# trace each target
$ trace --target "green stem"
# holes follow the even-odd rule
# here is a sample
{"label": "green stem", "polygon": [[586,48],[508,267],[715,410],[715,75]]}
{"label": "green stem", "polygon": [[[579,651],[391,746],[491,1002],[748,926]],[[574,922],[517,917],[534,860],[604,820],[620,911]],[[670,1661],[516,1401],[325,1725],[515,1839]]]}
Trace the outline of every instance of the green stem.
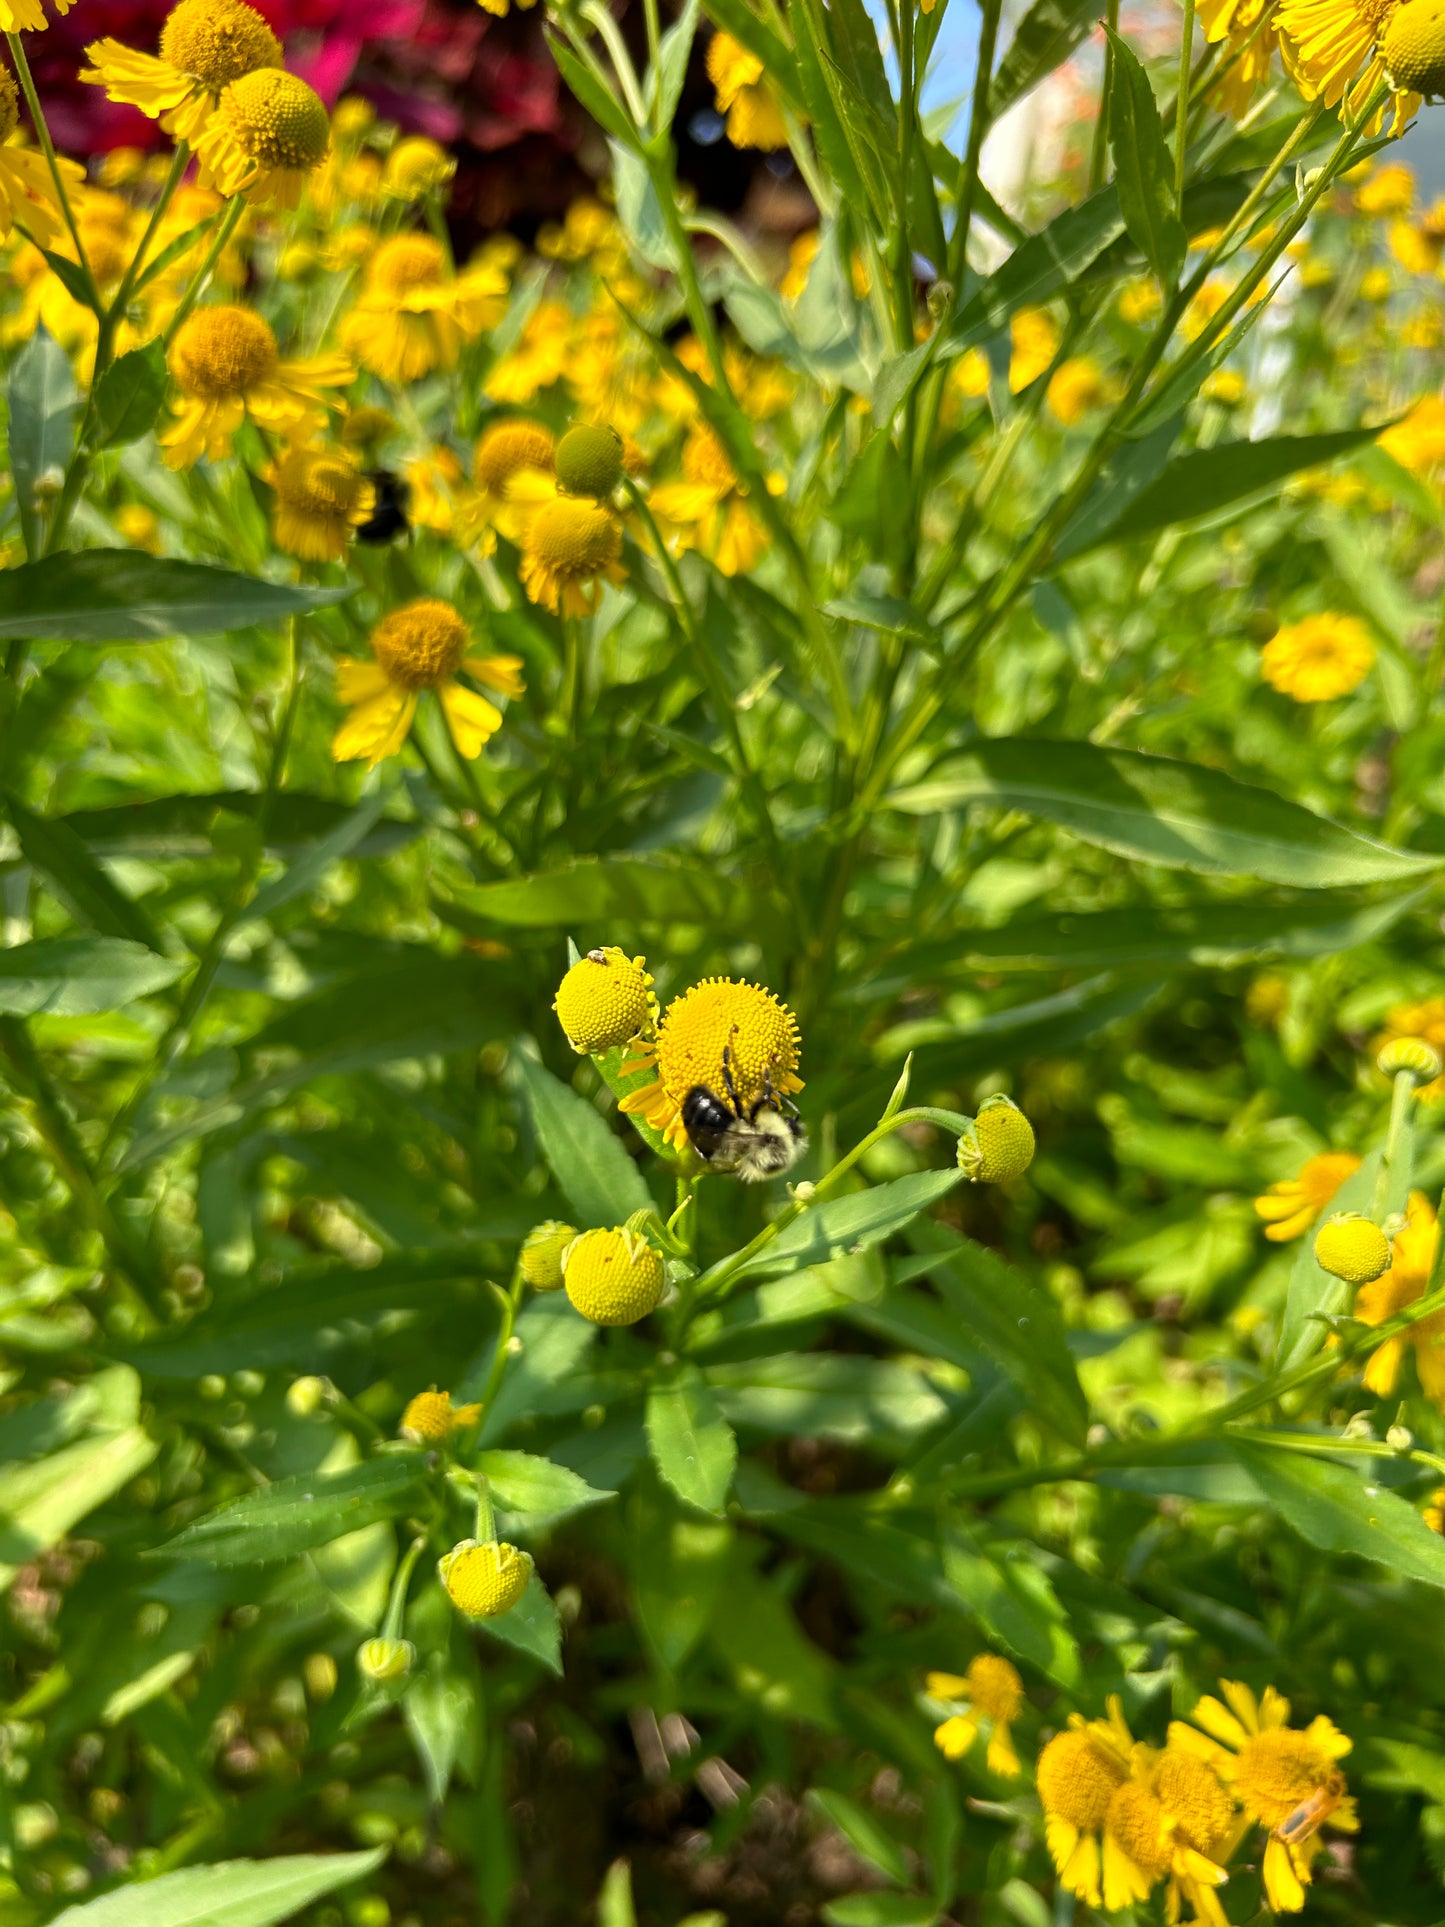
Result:
{"label": "green stem", "polygon": [[1176,109],[1175,193],[1176,206],[1182,219],[1185,184],[1192,49],[1195,22],[1196,0],[1184,0],[1184,14],[1181,41]]}
{"label": "green stem", "polygon": [[475,1539],[484,1544],[497,1544],[497,1536],[494,1507],[489,1483],[485,1476],[479,1473],[475,1475],[476,1505],[476,1514],[474,1534]]}
{"label": "green stem", "polygon": [[97,347],[96,378],[110,362],[115,328],[124,316],[151,245],[190,160],[191,150],[187,142],[181,139],[177,145],[173,161],[135,253],[122,279],[109,309],[102,320]]}
{"label": "green stem", "polygon": [[1371,1213],[1378,1222],[1388,1215],[1404,1211],[1407,1205],[1413,1149],[1413,1125],[1412,1102],[1416,1079],[1412,1070],[1404,1069],[1395,1074],[1386,1142],[1376,1180]]}
{"label": "green stem", "polygon": [[77,254],[78,263],[85,278],[93,307],[98,316],[102,311],[100,297],[80,234],[58,159],[34,82],[21,37],[18,33],[7,32],[5,36],[20,85],[24,94],[34,130],[56,190],[60,207]]}
{"label": "green stem", "polygon": [[246,203],[240,194],[231,199],[206,255],[193,276],[168,326],[163,339],[163,347],[168,350],[177,332],[189,316],[206,287],[225,247],[231,238],[245,211]]}
{"label": "green stem", "polygon": [[960,292],[967,267],[967,251],[977,195],[980,155],[989,120],[988,101],[997,36],[1002,12],[1002,0],[982,0],[982,15],[968,137],[957,185],[955,224],[948,248],[948,278]]}
{"label": "green stem", "polygon": [[386,1615],[378,1637],[385,1639],[400,1640],[403,1636],[405,1610],[408,1591],[417,1562],[427,1543],[426,1535],[419,1535],[412,1540],[398,1565],[391,1588]]}

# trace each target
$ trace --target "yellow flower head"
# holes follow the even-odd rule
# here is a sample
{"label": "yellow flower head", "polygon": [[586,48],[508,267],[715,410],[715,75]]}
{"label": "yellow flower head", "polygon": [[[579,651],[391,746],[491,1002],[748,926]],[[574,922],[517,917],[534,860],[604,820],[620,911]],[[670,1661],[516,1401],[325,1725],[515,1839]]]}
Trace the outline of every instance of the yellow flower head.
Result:
{"label": "yellow flower head", "polygon": [[595,608],[600,577],[618,578],[621,547],[621,526],[610,510],[585,498],[558,496],[544,503],[528,521],[523,538],[521,579],[530,599],[558,615],[583,615]]}
{"label": "yellow flower head", "polygon": [[496,423],[487,428],[479,439],[475,450],[473,472],[478,487],[491,496],[504,497],[510,484],[520,475],[531,471],[551,477],[555,470],[555,439],[540,423],[517,419]]}
{"label": "yellow flower head", "polygon": [[1096,1908],[1101,1904],[1101,1837],[1115,1792],[1128,1779],[1133,1742],[1115,1699],[1111,1699],[1107,1721],[1086,1722],[1073,1715],[1069,1729],[1053,1737],[1041,1751],[1036,1770],[1037,1791],[1044,1811],[1046,1843],[1063,1886]]}
{"label": "yellow flower head", "polygon": [[383,241],[368,258],[362,293],[341,325],[341,340],[366,368],[383,379],[402,384],[419,380],[437,368],[455,368],[463,345],[501,317],[507,288],[506,274],[494,266],[476,266],[459,275],[452,270],[441,242],[429,234],[403,233]]}
{"label": "yellow flower head", "polygon": [[1075,356],[1065,360],[1050,380],[1046,393],[1048,409],[1062,426],[1072,426],[1110,397],[1111,384],[1096,360],[1090,356]]}
{"label": "yellow flower head", "polygon": [[[1385,1030],[1373,1045],[1376,1053],[1381,1055],[1402,1040],[1421,1042],[1445,1058],[1445,997],[1434,997],[1416,1004],[1397,1006],[1387,1013]],[[1445,1076],[1434,1078],[1419,1088],[1417,1095],[1429,1103],[1445,1097]]]}
{"label": "yellow flower head", "polygon": [[583,1316],[599,1326],[626,1326],[636,1323],[655,1309],[663,1294],[665,1279],[663,1261],[655,1249],[644,1239],[624,1227],[588,1230],[574,1239],[563,1255],[563,1277],[568,1299]]}
{"label": "yellow flower head", "polygon": [[963,1677],[940,1672],[927,1675],[926,1692],[932,1700],[965,1704],[972,1712],[952,1714],[934,1730],[934,1741],[946,1758],[954,1761],[966,1755],[978,1733],[980,1717],[991,1723],[987,1762],[990,1771],[1003,1777],[1016,1777],[1021,1769],[1010,1731],[1024,1703],[1024,1688],[1018,1672],[1006,1658],[985,1652],[971,1661]]}
{"label": "yellow flower head", "polygon": [[462,1613],[473,1618],[496,1618],[517,1605],[527,1588],[534,1567],[531,1556],[509,1544],[463,1540],[438,1562],[438,1573],[450,1599]]}
{"label": "yellow flower head", "polygon": [[1425,1039],[1413,1036],[1401,1036],[1390,1039],[1382,1046],[1377,1057],[1377,1067],[1383,1075],[1392,1078],[1408,1071],[1416,1082],[1430,1083],[1441,1076],[1443,1067],[1439,1052]]}
{"label": "yellow flower head", "polygon": [[347,446],[368,450],[373,449],[396,433],[398,424],[394,416],[388,411],[375,405],[364,405],[348,408],[340,429],[340,438]]}
{"label": "yellow flower head", "polygon": [[1029,1120],[1010,1098],[1001,1094],[988,1098],[980,1108],[971,1133],[960,1138],[957,1149],[957,1164],[971,1182],[1004,1183],[1020,1177],[1031,1164],[1035,1149],[1035,1135]]}
{"label": "yellow flower head", "polygon": [[651,994],[652,976],[645,971],[645,957],[628,958],[619,947],[593,948],[568,969],[558,989],[553,1007],[572,1048],[580,1054],[595,1054],[630,1042],[651,1023],[654,1008]]}
{"label": "yellow flower head", "polygon": [[410,1642],[382,1636],[363,1641],[356,1654],[357,1668],[364,1678],[375,1684],[389,1683],[406,1677],[415,1665],[416,1651]]}
{"label": "yellow flower head", "polygon": [[1010,392],[1017,393],[1028,387],[1050,366],[1059,348],[1061,337],[1058,323],[1046,309],[1019,309],[1010,319],[1011,356],[1009,370]]}
{"label": "yellow flower head", "polygon": [[141,503],[125,503],[115,509],[113,519],[116,529],[128,545],[153,554],[161,553],[161,532],[159,519],[152,509]]}
{"label": "yellow flower head", "polygon": [[1445,460],[1445,400],[1434,393],[1420,398],[1403,418],[1378,436],[1378,445],[1409,471],[1423,478],[1430,476]]}
{"label": "yellow flower head", "polygon": [[447,185],[456,173],[456,160],[427,136],[411,136],[398,141],[388,156],[382,178],[383,191],[395,198],[408,202],[415,202]]}
{"label": "yellow flower head", "polygon": [[746,502],[746,493],[720,439],[707,427],[698,423],[689,432],[682,451],[683,480],[654,490],[650,505],[664,526],[674,531],[681,546],[700,550],[711,558],[721,573],[732,576],[750,569],[767,547],[767,531]]}
{"label": "yellow flower head", "polygon": [[454,606],[438,598],[421,598],[387,614],[372,630],[372,662],[343,658],[338,665],[338,696],[354,710],[333,738],[332,752],[337,761],[365,757],[370,767],[402,748],[421,692],[435,690],[454,743],[461,754],[474,759],[503,722],[496,705],[455,680],[458,671],[513,699],[523,694],[519,657],[467,655],[472,640],[466,622]]}
{"label": "yellow flower head", "polygon": [[1322,613],[1281,628],[1262,651],[1261,672],[1272,687],[1300,704],[1327,701],[1351,693],[1366,677],[1374,660],[1375,648],[1366,627],[1354,616]]}
{"label": "yellow flower head", "polygon": [[[1405,1225],[1394,1238],[1389,1268],[1358,1291],[1353,1314],[1365,1325],[1380,1325],[1423,1296],[1432,1275],[1439,1233],[1435,1209],[1422,1192],[1409,1195]],[[1445,1411],[1445,1313],[1436,1313],[1416,1321],[1373,1351],[1363,1376],[1366,1387],[1381,1397],[1394,1391],[1407,1346],[1414,1349],[1422,1392],[1438,1408]]]}
{"label": "yellow flower head", "polygon": [[622,1099],[618,1109],[640,1117],[679,1149],[688,1142],[680,1108],[690,1091],[702,1086],[726,1101],[737,1113],[745,1115],[770,1098],[786,1097],[805,1087],[797,1074],[801,1042],[793,1013],[764,987],[715,977],[692,987],[670,1003],[660,1022],[655,1042],[641,1047],[637,1060],[623,1070],[650,1064],[656,1077]]}
{"label": "yellow flower head", "polygon": [[1344,1183],[1359,1168],[1361,1160],[1356,1154],[1331,1152],[1310,1158],[1294,1179],[1273,1183],[1264,1195],[1254,1200],[1256,1214],[1266,1221],[1265,1237],[1272,1242],[1284,1242],[1302,1235],[1328,1205]]}
{"label": "yellow flower head", "polygon": [[[49,24],[40,0],[0,0],[0,31],[8,32],[43,31]],[[74,0],[56,0],[56,13],[61,16],[67,14]]]}
{"label": "yellow flower head", "polygon": [[518,1262],[522,1277],[533,1290],[546,1293],[560,1289],[564,1283],[562,1261],[568,1247],[578,1235],[576,1228],[561,1221],[547,1220],[535,1226],[523,1241]]}
{"label": "yellow flower head", "polygon": [[[1305,99],[1322,98],[1331,108],[1344,101],[1350,114],[1359,112],[1378,80],[1387,74],[1381,43],[1402,0],[1279,0],[1277,15],[1283,60]],[[1420,106],[1420,96],[1405,83],[1394,88],[1392,131],[1399,132]]]}
{"label": "yellow flower head", "polygon": [[413,1397],[404,1410],[399,1429],[403,1437],[423,1443],[444,1443],[458,1430],[474,1425],[480,1417],[481,1405],[475,1403],[454,1407],[449,1392],[432,1388]]}
{"label": "yellow flower head", "polygon": [[1383,1230],[1370,1219],[1358,1213],[1338,1213],[1329,1218],[1317,1234],[1314,1245],[1315,1260],[1323,1270],[1352,1284],[1358,1285],[1371,1282],[1381,1276],[1390,1266],[1390,1243]]}
{"label": "yellow flower head", "polygon": [[709,44],[706,57],[706,70],[715,90],[717,112],[727,116],[727,136],[735,147],[774,150],[787,146],[787,130],[779,101],[765,75],[763,62],[730,35],[716,31]]}
{"label": "yellow flower head", "polygon": [[375,505],[375,488],[346,450],[304,446],[290,449],[264,471],[274,492],[273,534],[278,547],[304,560],[319,562],[340,560],[355,530],[371,518]]}
{"label": "yellow flower head", "polygon": [[605,423],[577,425],[562,436],[556,447],[555,464],[558,483],[568,494],[605,500],[613,494],[622,476],[624,463],[624,443],[616,429]]}
{"label": "yellow flower head", "polygon": [[240,194],[253,203],[295,209],[308,176],[326,157],[330,146],[330,123],[320,97],[305,81],[276,67],[262,67],[245,74],[223,90],[216,109],[195,141],[202,182],[229,196]]}
{"label": "yellow flower head", "polygon": [[1361,213],[1378,217],[1405,216],[1413,205],[1416,188],[1414,172],[1407,166],[1396,161],[1373,167],[1355,194],[1355,206]]}
{"label": "yellow flower head", "polygon": [[1289,1728],[1290,1703],[1271,1687],[1260,1698],[1240,1682],[1221,1682],[1222,1700],[1207,1695],[1195,1706],[1191,1725],[1175,1721],[1169,1728],[1169,1747],[1194,1753],[1212,1767],[1248,1816],[1271,1830],[1265,1851],[1263,1871],[1267,1899],[1275,1911],[1297,1911],[1302,1906],[1318,1829],[1326,1817],[1337,1827],[1354,1831],[1358,1822],[1337,1762],[1351,1750],[1351,1741],[1322,1715],[1303,1730]]}
{"label": "yellow flower head", "polygon": [[95,42],[86,49],[91,65],[78,76],[87,83],[104,86],[110,99],[136,106],[178,139],[194,141],[205,127],[227,85],[261,68],[280,70],[283,59],[281,44],[260,14],[243,0],[179,0],[162,25],[157,57],[138,52],[111,38]]}
{"label": "yellow flower head", "polygon": [[[19,89],[9,70],[0,65],[0,239],[7,237],[18,217],[41,245],[54,246],[62,231],[59,197],[43,155],[15,143],[20,118]],[[70,194],[76,195],[84,181],[84,171],[77,163],[61,157],[56,162]],[[0,22],[6,17],[6,0],[0,0]]]}
{"label": "yellow flower head", "polygon": [[1201,0],[1198,17],[1208,43],[1227,41],[1230,58],[1220,81],[1210,94],[1223,111],[1237,118],[1243,115],[1261,82],[1266,78],[1279,37],[1275,21],[1275,0]]}

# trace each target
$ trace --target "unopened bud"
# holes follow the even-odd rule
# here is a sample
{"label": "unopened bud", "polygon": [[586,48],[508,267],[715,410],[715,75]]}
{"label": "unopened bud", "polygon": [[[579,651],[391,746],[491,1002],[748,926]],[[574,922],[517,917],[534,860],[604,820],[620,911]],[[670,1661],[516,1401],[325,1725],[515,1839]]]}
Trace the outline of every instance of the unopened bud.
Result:
{"label": "unopened bud", "polygon": [[1442,1061],[1439,1053],[1424,1039],[1417,1037],[1403,1037],[1392,1040],[1382,1048],[1377,1059],[1378,1067],[1382,1074],[1392,1077],[1402,1072],[1410,1072],[1418,1082],[1431,1082],[1442,1074]]}
{"label": "unopened bud", "polygon": [[366,1641],[359,1647],[356,1657],[357,1666],[364,1678],[375,1683],[389,1683],[403,1678],[412,1670],[416,1655],[414,1646],[408,1641],[385,1637],[376,1637]]}
{"label": "unopened bud", "polygon": [[1388,1429],[1386,1435],[1386,1442],[1392,1450],[1403,1452],[1410,1450],[1414,1442],[1414,1435],[1408,1427],[1396,1423]]}
{"label": "unopened bud", "polygon": [[295,1417],[304,1418],[314,1415],[320,1408],[325,1399],[327,1388],[325,1379],[315,1376],[305,1376],[295,1379],[286,1391],[286,1404],[289,1412]]}

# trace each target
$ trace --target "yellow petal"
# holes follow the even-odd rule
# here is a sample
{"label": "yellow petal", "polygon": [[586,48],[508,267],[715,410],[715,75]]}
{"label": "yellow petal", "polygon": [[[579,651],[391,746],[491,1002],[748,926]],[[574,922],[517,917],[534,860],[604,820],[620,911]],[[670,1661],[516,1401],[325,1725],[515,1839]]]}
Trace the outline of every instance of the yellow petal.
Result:
{"label": "yellow petal", "polygon": [[337,731],[332,744],[333,757],[338,761],[365,758],[371,768],[386,756],[396,753],[404,743],[416,706],[416,694],[389,686],[385,693],[359,705]]}
{"label": "yellow petal", "polygon": [[1192,1721],[1212,1737],[1237,1751],[1245,1742],[1251,1729],[1214,1696],[1205,1696],[1196,1704],[1191,1715]]}
{"label": "yellow petal", "polygon": [[1303,1885],[1294,1861],[1286,1844],[1271,1837],[1266,1845],[1263,1864],[1264,1883],[1269,1904],[1276,1912],[1297,1912],[1303,1908],[1305,1898]]}
{"label": "yellow petal", "polygon": [[488,686],[513,699],[520,698],[525,692],[525,686],[519,673],[523,666],[523,658],[509,655],[499,655],[490,657],[470,656],[464,659],[462,666],[468,673]]}
{"label": "yellow petal", "polygon": [[470,760],[479,756],[487,740],[502,726],[502,715],[487,699],[451,681],[438,691],[447,722],[458,751]]}
{"label": "yellow petal", "polygon": [[392,686],[381,666],[373,661],[365,661],[342,657],[337,663],[337,693],[339,700],[349,706],[370,701],[381,695]]}

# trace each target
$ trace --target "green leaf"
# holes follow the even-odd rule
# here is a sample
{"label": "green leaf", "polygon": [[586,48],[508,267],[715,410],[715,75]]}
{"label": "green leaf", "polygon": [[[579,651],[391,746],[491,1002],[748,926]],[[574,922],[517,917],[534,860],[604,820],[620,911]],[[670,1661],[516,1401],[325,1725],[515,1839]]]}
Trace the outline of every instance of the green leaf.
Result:
{"label": "green leaf", "polygon": [[884,1892],[860,1892],[827,1902],[822,1909],[822,1917],[829,1927],[932,1927],[939,1917],[939,1909],[927,1898]]}
{"label": "green leaf", "polygon": [[98,441],[102,446],[115,446],[136,441],[152,430],[164,399],[167,385],[166,357],[161,341],[157,339],[117,357],[106,369],[96,387],[94,401],[100,431]]}
{"label": "green leaf", "polygon": [[669,127],[676,112],[686,79],[699,16],[699,0],[686,0],[675,21],[661,36],[654,79],[656,90],[656,118],[658,126]]}
{"label": "green leaf", "polygon": [[877,1818],[844,1794],[827,1788],[814,1787],[809,1789],[807,1799],[849,1842],[857,1853],[895,1886],[907,1886],[909,1878],[908,1860],[900,1844],[890,1835]]}
{"label": "green leaf", "polygon": [[960,1183],[962,1174],[957,1169],[919,1172],[808,1208],[747,1263],[737,1276],[769,1275],[821,1264],[847,1253],[856,1253],[892,1235],[942,1199]]}
{"label": "green leaf", "polygon": [[97,1899],[66,1909],[53,1920],[52,1927],[273,1927],[326,1894],[377,1869],[389,1852],[385,1846],[362,1852],[287,1856],[264,1860],[237,1860],[172,1872],[153,1879],[141,1879]]}
{"label": "green leaf", "polygon": [[1049,73],[1064,63],[1097,23],[1098,10],[1094,0],[1035,0],[1017,27],[988,87],[988,110],[991,123]]}
{"label": "green leaf", "polygon": [[488,1479],[494,1499],[502,1510],[525,1520],[530,1527],[554,1521],[617,1496],[614,1492],[596,1489],[571,1469],[547,1459],[521,1451],[491,1450],[479,1454],[474,1468]]}
{"label": "green leaf", "polygon": [[[402,1711],[426,1779],[428,1795],[434,1806],[442,1805],[458,1761],[471,1746],[482,1723],[482,1710],[474,1681],[453,1668],[445,1650],[433,1651],[423,1669],[408,1685],[402,1703]],[[449,1615],[452,1610],[448,1601],[442,1600]]]}
{"label": "green leaf", "polygon": [[720,1600],[734,1533],[728,1525],[678,1512],[668,1496],[650,1481],[638,1480],[628,1508],[628,1560],[635,1610],[645,1636],[668,1669],[679,1668],[707,1629]]}
{"label": "green leaf", "polygon": [[820,1353],[784,1353],[765,1358],[711,1365],[704,1373],[722,1412],[734,1425],[776,1435],[820,1436],[886,1447],[904,1440],[934,1424],[946,1415],[946,1403],[921,1373],[893,1361]]}
{"label": "green leaf", "polygon": [[484,1632],[541,1663],[548,1670],[560,1678],[563,1671],[561,1657],[561,1623],[555,1604],[534,1571],[522,1598],[509,1611],[497,1617],[473,1622]]}
{"label": "green leaf", "polygon": [[943,1547],[943,1565],[947,1580],[991,1638],[1068,1689],[1076,1689],[1081,1676],[1079,1653],[1065,1613],[1039,1561],[1038,1550],[1024,1542],[1009,1547],[952,1541]]}
{"label": "green leaf", "polygon": [[8,1589],[20,1569],[67,1535],[89,1513],[107,1501],[149,1465],[158,1448],[141,1427],[131,1426],[117,1432],[81,1441],[35,1463],[0,1470],[0,1591]]}
{"label": "green leaf", "polygon": [[622,855],[579,859],[554,871],[525,878],[478,885],[437,901],[438,912],[456,922],[544,929],[687,923],[708,927],[736,919],[741,909],[774,918],[772,907],[753,900],[747,885],[711,865],[694,860]]}
{"label": "green leaf", "polygon": [[333,1473],[319,1472],[288,1477],[222,1505],[155,1549],[153,1556],[199,1560],[218,1566],[250,1566],[288,1560],[364,1527],[401,1517],[421,1498],[426,1462],[418,1452],[391,1453]]}
{"label": "green leaf", "polygon": [[1110,142],[1124,223],[1131,237],[1168,291],[1177,286],[1187,249],[1187,238],[1175,205],[1172,158],[1165,139],[1154,95],[1145,71],[1126,41],[1107,25],[1105,29],[1113,55],[1112,76],[1107,106]]}
{"label": "green leaf", "polygon": [[39,939],[0,950],[0,1013],[21,1016],[43,1014],[71,1016],[113,1010],[165,987],[181,974],[184,965],[158,955],[141,944],[117,938],[87,937]]}
{"label": "green leaf", "polygon": [[[71,456],[75,415],[80,401],[67,354],[41,324],[12,363],[7,387],[9,460],[27,556],[36,557],[42,545],[41,483],[46,491],[58,489]],[[3,613],[14,580],[24,575],[34,563],[0,573],[0,609]],[[0,631],[2,635],[29,636],[44,633],[24,626]],[[63,568],[75,562],[74,556],[58,556],[53,559]],[[22,594],[15,606],[17,614],[24,614],[27,600]]]}
{"label": "green leaf", "polygon": [[540,1148],[580,1228],[620,1226],[632,1213],[652,1207],[652,1198],[639,1169],[604,1119],[591,1104],[552,1075],[528,1049],[520,1048],[511,1056],[512,1074]]}
{"label": "green leaf", "polygon": [[891,1274],[895,1288],[922,1276],[930,1277],[969,1340],[1025,1392],[1032,1411],[1073,1444],[1083,1444],[1089,1412],[1055,1301],[982,1246],[930,1227],[940,1247],[894,1263]]}
{"label": "green leaf", "polygon": [[612,177],[617,215],[625,233],[638,255],[651,266],[672,273],[676,273],[676,252],[647,163],[631,145],[613,139],[609,144],[612,158]]}
{"label": "green leaf", "polygon": [[647,1396],[646,1431],[652,1460],[660,1476],[681,1499],[703,1511],[718,1514],[723,1511],[737,1463],[737,1440],[696,1365],[684,1364],[661,1368]]}
{"label": "green leaf", "polygon": [[1335,1460],[1256,1442],[1234,1441],[1234,1454],[1285,1521],[1311,1544],[1327,1552],[1357,1556],[1379,1564],[1404,1577],[1445,1588],[1445,1542],[1403,1498]]}
{"label": "green leaf", "polygon": [[1152,486],[1131,498],[1120,515],[1103,528],[1093,523],[1075,539],[1061,545],[1055,559],[1062,562],[1104,543],[1124,541],[1213,515],[1276,487],[1291,475],[1320,465],[1372,442],[1381,430],[1360,428],[1320,434],[1229,442],[1184,453],[1165,465]]}
{"label": "green leaf", "polygon": [[1150,501],[1184,425],[1182,412],[1162,420],[1150,433],[1123,445],[1106,465],[1082,507],[1069,520],[1053,549],[1052,558],[1056,565],[1111,539],[1110,531],[1140,498]]}
{"label": "green leaf", "polygon": [[752,1708],[775,1719],[803,1720],[830,1732],[838,1726],[833,1701],[834,1662],[805,1636],[793,1611],[774,1585],[765,1582],[754,1569],[761,1547],[735,1539],[725,1582],[725,1607],[714,1612],[708,1630],[710,1639],[730,1668],[737,1693]]}
{"label": "green leaf", "polygon": [[[162,946],[143,908],[126,897],[90,853],[80,838],[60,820],[40,817],[11,792],[0,792],[0,801],[15,830],[24,856],[40,873],[77,920],[104,936],[119,939],[154,952]],[[0,571],[0,584],[7,574],[21,574]]]}
{"label": "green leaf", "polygon": [[1000,738],[982,742],[923,782],[891,794],[890,806],[915,814],[931,814],[972,804],[1016,810],[1060,824],[1085,840],[1136,860],[1219,875],[1247,875],[1269,882],[1313,889],[1406,878],[1439,866],[1442,858],[1403,851],[1357,834],[1267,790],[1245,784],[1218,770],[1134,751],[1103,748],[1084,742]]}
{"label": "green leaf", "polygon": [[103,308],[98,305],[96,291],[93,283],[78,262],[37,244],[38,251],[74,300],[99,317],[103,316]]}
{"label": "green leaf", "polygon": [[551,55],[568,87],[590,118],[617,140],[635,147],[639,136],[622,105],[571,49],[563,38],[549,29],[546,36]]}
{"label": "green leaf", "polygon": [[598,1927],[636,1927],[636,1917],[633,1899],[629,1862],[619,1859],[609,1867],[603,1881],[597,1904]]}
{"label": "green leaf", "polygon": [[1022,243],[961,309],[940,355],[956,355],[997,333],[1018,309],[1048,302],[1069,286],[1125,230],[1116,189],[1112,185],[1095,194],[1078,207],[1066,209],[1037,234]]}
{"label": "green leaf", "polygon": [[256,624],[267,624],[343,600],[352,588],[310,588],[261,580],[209,565],[152,556],[131,550],[94,549],[50,556],[0,573],[0,639],[19,637],[77,643],[107,643],[217,634]]}
{"label": "green leaf", "polygon": [[333,865],[351,855],[366,838],[382,815],[387,800],[386,793],[379,792],[360,803],[283,873],[258,891],[244,912],[245,920],[265,920],[291,901],[316,889]]}

